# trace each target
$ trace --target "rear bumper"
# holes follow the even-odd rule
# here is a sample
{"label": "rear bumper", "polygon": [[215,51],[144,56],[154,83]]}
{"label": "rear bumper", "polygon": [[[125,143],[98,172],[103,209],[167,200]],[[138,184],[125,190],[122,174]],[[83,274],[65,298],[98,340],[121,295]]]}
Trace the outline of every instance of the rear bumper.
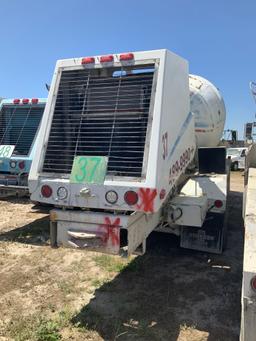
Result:
{"label": "rear bumper", "polygon": [[[129,255],[135,252],[138,247],[145,242],[146,238],[159,222],[159,214],[147,214],[139,212],[134,212],[129,215],[100,212],[77,210],[79,211],[55,209],[50,212],[51,228],[51,242],[52,246],[62,246],[97,251],[113,254],[118,254]],[[121,242],[120,233],[121,229],[127,230],[127,238]]]}
{"label": "rear bumper", "polygon": [[24,196],[29,195],[29,188],[26,186],[5,185],[4,185],[0,184],[0,197],[2,198],[10,196]]}

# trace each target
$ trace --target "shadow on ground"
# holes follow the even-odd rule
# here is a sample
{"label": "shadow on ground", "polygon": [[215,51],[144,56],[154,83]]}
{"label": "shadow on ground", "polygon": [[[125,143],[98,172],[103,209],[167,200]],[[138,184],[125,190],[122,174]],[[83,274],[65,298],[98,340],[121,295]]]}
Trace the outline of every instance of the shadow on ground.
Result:
{"label": "shadow on ground", "polygon": [[231,192],[231,202],[229,206],[228,239],[226,251],[221,255],[212,255],[179,248],[178,238],[174,236],[154,233],[149,237],[146,254],[133,260],[129,265],[110,282],[104,284],[96,291],[93,299],[73,318],[72,322],[81,326],[98,332],[104,340],[143,340],[147,341],[162,340],[174,341],[178,340],[187,341],[233,341],[238,340],[240,320],[240,297],[242,274],[243,236],[241,209],[242,205],[242,194],[238,192]]}
{"label": "shadow on ground", "polygon": [[43,217],[21,227],[16,228],[6,232],[0,233],[0,241],[5,242],[16,242],[41,246],[45,245],[49,245],[49,217]]}

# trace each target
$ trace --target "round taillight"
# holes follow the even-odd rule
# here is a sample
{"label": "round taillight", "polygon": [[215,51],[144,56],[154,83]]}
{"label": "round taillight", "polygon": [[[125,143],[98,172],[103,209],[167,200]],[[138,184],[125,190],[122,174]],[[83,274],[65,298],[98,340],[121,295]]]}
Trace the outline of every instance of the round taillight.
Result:
{"label": "round taillight", "polygon": [[59,187],[57,191],[57,195],[60,200],[63,200],[67,198],[68,194],[68,190],[64,187]]}
{"label": "round taillight", "polygon": [[138,201],[138,194],[136,192],[132,191],[127,191],[124,196],[124,198],[125,202],[129,205],[135,205]]}
{"label": "round taillight", "polygon": [[220,200],[215,200],[214,205],[216,208],[221,208],[223,206],[223,202]]}
{"label": "round taillight", "polygon": [[48,185],[43,185],[41,188],[41,193],[43,197],[49,198],[52,194],[52,188]]}
{"label": "round taillight", "polygon": [[105,197],[106,201],[111,204],[115,204],[117,202],[118,198],[118,194],[114,191],[111,190],[111,191],[106,192]]}
{"label": "round taillight", "polygon": [[25,162],[24,161],[20,161],[18,164],[19,167],[22,171],[25,167]]}
{"label": "round taillight", "polygon": [[256,276],[254,276],[251,280],[251,288],[254,289],[252,290],[256,292]]}
{"label": "round taillight", "polygon": [[15,168],[17,164],[17,162],[13,160],[11,161],[10,162],[10,166],[11,168]]}

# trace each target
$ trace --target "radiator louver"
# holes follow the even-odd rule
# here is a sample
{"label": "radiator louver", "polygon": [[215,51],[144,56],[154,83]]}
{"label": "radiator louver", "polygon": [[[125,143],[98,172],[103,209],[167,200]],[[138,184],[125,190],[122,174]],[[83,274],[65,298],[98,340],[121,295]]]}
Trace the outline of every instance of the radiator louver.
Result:
{"label": "radiator louver", "polygon": [[82,155],[89,156],[109,156],[107,175],[117,176],[140,177],[142,172],[145,142],[146,137],[154,71],[154,65],[147,65],[134,67],[72,70],[63,71],[61,76],[51,127],[44,163],[43,172],[70,174],[74,157]]}
{"label": "radiator louver", "polygon": [[37,106],[27,105],[3,105],[0,114],[0,145],[15,145],[13,155],[20,156],[26,156],[30,151],[30,149],[38,129],[44,110],[44,106],[36,105]]}

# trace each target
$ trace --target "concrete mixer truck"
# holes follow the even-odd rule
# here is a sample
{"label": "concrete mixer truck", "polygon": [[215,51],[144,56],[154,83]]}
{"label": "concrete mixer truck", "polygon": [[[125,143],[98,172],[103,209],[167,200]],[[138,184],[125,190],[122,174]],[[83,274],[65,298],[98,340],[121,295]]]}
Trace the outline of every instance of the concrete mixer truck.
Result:
{"label": "concrete mixer truck", "polygon": [[225,236],[225,220],[226,204],[229,186],[229,172],[226,163],[226,149],[217,146],[221,137],[225,120],[225,107],[219,91],[208,80],[188,74],[188,62],[171,52],[165,49],[161,50],[114,54],[61,60],[57,62],[39,135],[39,141],[29,176],[29,187],[32,200],[53,205],[50,215],[52,246],[60,245],[115,254],[129,255],[133,253],[142,254],[146,251],[146,239],[153,230],[179,235],[181,247],[219,253],[223,250]]}

